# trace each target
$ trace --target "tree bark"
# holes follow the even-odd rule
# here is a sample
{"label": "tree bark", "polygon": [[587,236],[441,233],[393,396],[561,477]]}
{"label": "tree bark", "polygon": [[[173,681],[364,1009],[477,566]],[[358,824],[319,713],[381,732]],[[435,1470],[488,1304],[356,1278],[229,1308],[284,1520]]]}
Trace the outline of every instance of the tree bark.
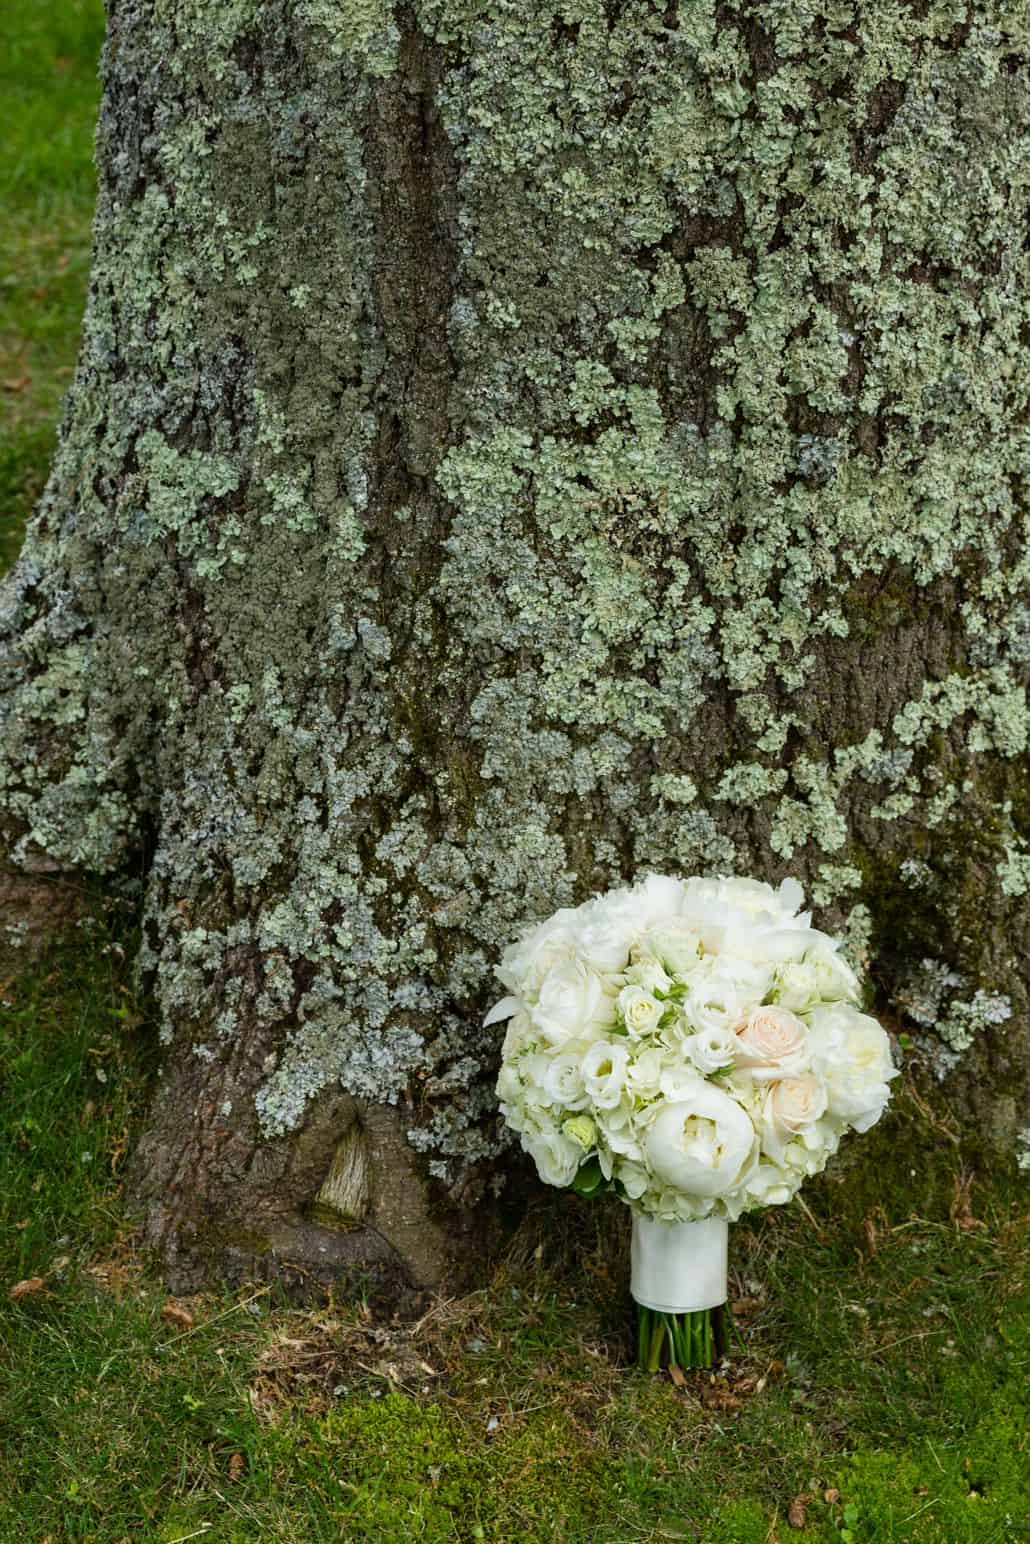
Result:
{"label": "tree bark", "polygon": [[141,879],[142,971],[161,1009],[165,1056],[131,1185],[178,1286],[218,1269],[397,1274],[434,1284],[465,1262],[504,1148],[491,1097],[498,1035],[480,1030],[496,953],[522,924],[646,869],[800,875],[827,927],[845,929],[886,1010],[952,1088],[980,1138],[1011,1148],[1026,1115],[1027,1078],[1027,544],[1027,153],[1030,119],[1025,23],[1007,5],[674,4],[344,0],[111,0],[97,153],[100,187],[83,346],[50,483],[4,593],[1,799],[14,864],[41,860]]}

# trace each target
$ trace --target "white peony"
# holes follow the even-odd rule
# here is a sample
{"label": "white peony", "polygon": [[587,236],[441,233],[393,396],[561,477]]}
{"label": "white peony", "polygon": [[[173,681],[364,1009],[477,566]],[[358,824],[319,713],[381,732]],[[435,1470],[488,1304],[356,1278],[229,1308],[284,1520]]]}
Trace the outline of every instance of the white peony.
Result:
{"label": "white peony", "polygon": [[869,1129],[881,1116],[890,1096],[889,1082],[900,1074],[891,1061],[889,1039],[879,1023],[845,1002],[816,1008],[808,1018],[813,1070],[824,1080],[827,1092],[829,1114],[844,1120],[859,1133]]}
{"label": "white peony", "polygon": [[537,927],[527,932],[521,939],[506,950],[496,974],[503,984],[513,992],[532,998],[546,976],[555,966],[572,961],[576,956],[577,910],[563,908]]}
{"label": "white peony", "polygon": [[755,1157],[757,1141],[754,1125],[737,1101],[713,1085],[700,1079],[686,1100],[658,1106],[645,1140],[646,1156],[659,1180],[694,1197],[721,1197],[736,1186],[746,1165]]}

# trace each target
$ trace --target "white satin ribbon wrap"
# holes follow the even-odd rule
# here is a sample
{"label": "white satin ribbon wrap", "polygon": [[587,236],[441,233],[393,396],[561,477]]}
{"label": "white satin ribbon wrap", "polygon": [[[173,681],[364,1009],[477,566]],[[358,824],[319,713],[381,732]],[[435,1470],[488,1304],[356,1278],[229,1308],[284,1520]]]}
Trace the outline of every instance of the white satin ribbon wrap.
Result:
{"label": "white satin ribbon wrap", "polygon": [[724,1218],[670,1224],[634,1212],[632,1222],[631,1259],[631,1295],[638,1304],[655,1311],[673,1314],[701,1311],[722,1305],[727,1299],[728,1223]]}

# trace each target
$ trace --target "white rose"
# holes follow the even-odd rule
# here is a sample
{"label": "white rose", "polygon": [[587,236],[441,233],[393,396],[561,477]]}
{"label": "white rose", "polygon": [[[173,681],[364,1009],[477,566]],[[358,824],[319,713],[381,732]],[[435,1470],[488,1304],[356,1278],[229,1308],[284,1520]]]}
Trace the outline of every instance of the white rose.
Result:
{"label": "white rose", "polygon": [[571,1185],[583,1161],[583,1149],[557,1129],[551,1129],[529,1136],[523,1135],[523,1145],[535,1161],[540,1178],[545,1183],[561,1187]]}
{"label": "white rose", "polygon": [[816,969],[804,960],[784,963],[777,969],[773,990],[779,1005],[795,1013],[802,1014],[820,1000],[821,995],[819,990]]}
{"label": "white rose", "polygon": [[638,986],[651,996],[668,993],[675,983],[655,957],[643,955],[637,950],[633,950],[634,960],[623,973],[626,983]]}
{"label": "white rose", "polygon": [[790,1200],[800,1184],[800,1177],[782,1169],[779,1165],[763,1161],[757,1164],[748,1179],[746,1190],[747,1204],[752,1207],[784,1204]]}
{"label": "white rose", "polygon": [[764,996],[772,977],[771,968],[753,963],[733,961],[719,961],[707,974],[693,976],[684,1006],[685,1015],[695,1030],[705,1031],[733,1027],[750,1005]]}
{"label": "white rose", "polygon": [[657,1028],[663,1012],[663,1005],[640,986],[632,984],[623,988],[618,997],[618,1007],[623,1017],[627,1031],[631,1038],[638,1039],[653,1033]]}
{"label": "white rose", "polygon": [[760,1130],[764,1152],[777,1163],[783,1163],[787,1145],[799,1137],[803,1138],[825,1113],[827,1106],[827,1091],[821,1080],[810,1075],[783,1079],[768,1085],[762,1111]]}
{"label": "white rose", "polygon": [[672,976],[685,977],[696,968],[700,961],[702,947],[700,934],[681,919],[673,918],[660,924],[648,932],[642,944]]}
{"label": "white rose", "polygon": [[888,1037],[877,1021],[845,1002],[814,1010],[809,1017],[809,1036],[814,1070],[826,1084],[829,1114],[845,1121],[860,1133],[869,1129],[881,1116],[890,1096],[889,1082],[900,1074],[892,1064]]}
{"label": "white rose", "polygon": [[746,1068],[757,1082],[799,1075],[807,1070],[810,1062],[805,1023],[793,1013],[783,1007],[769,1005],[755,1008],[737,1029],[736,1063],[739,1067]]}
{"label": "white rose", "polygon": [[550,1059],[544,1079],[544,1088],[552,1102],[572,1111],[584,1109],[589,1101],[583,1080],[582,1063],[585,1047],[581,1044],[568,1042],[559,1053]]}
{"label": "white rose", "polygon": [[553,968],[542,982],[537,1002],[531,1009],[532,1022],[550,1044],[557,1047],[590,1027],[610,1024],[614,1019],[614,1002],[604,991],[596,973],[578,959]]}
{"label": "white rose", "polygon": [[715,1027],[692,1034],[683,1041],[683,1049],[689,1056],[694,1067],[704,1076],[733,1064],[737,1046],[737,1037],[731,1030]]}
{"label": "white rose", "polygon": [[822,941],[822,935],[817,935],[821,941],[817,946],[808,950],[805,955],[804,963],[814,974],[817,997],[826,1002],[850,1000],[857,1001],[860,996],[860,985],[856,974],[836,950],[831,940]]}
{"label": "white rose", "polygon": [[756,1153],[756,1132],[749,1117],[738,1103],[715,1086],[700,1079],[687,1100],[662,1106],[650,1126],[645,1142],[647,1159],[660,1182],[689,1196],[707,1198],[725,1195],[737,1185],[745,1169]]}

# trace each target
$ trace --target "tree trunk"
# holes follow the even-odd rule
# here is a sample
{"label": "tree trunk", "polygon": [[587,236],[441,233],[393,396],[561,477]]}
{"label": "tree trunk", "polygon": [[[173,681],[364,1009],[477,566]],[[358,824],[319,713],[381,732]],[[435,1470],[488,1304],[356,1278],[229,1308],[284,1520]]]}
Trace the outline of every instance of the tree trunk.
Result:
{"label": "tree trunk", "polygon": [[654,5],[638,0],[498,3],[364,0],[110,0],[93,271],[82,350],[50,483],[5,592],[2,799],[13,858],[144,876],[141,968],[161,1007],[165,1063],[134,1165],[133,1189],[177,1285],[265,1258],[323,1276],[363,1269],[438,1282],[450,1272],[503,1150],[490,1095],[499,1035],[480,1027],[496,953],[521,924],[647,869],[802,876],[827,927],[846,928],[880,995],[993,1143],[1012,1146],[1027,1085],[1027,660],[1027,190],[1030,120],[1025,21],[1003,3]]}

